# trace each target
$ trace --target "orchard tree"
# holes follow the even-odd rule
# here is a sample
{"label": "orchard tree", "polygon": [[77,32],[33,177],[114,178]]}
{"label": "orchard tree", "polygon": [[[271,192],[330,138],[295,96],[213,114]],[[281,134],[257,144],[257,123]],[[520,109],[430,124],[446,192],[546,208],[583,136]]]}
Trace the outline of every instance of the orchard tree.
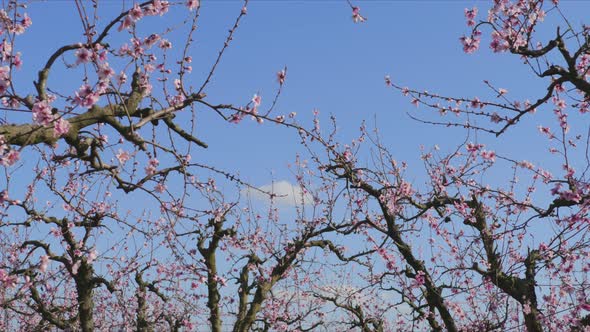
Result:
{"label": "orchard tree", "polygon": [[[241,181],[234,170],[223,170],[191,158],[191,153],[209,147],[196,133],[201,124],[196,120],[196,108],[218,114],[221,120],[238,124],[245,118],[282,124],[287,115],[271,116],[272,107],[263,110],[260,96],[254,94],[246,103],[209,100],[206,90],[247,11],[247,0],[236,8],[236,17],[200,85],[190,79],[193,64],[189,49],[195,39],[201,13],[199,0],[177,2],[161,1],[134,2],[112,17],[107,17],[99,1],[72,1],[83,27],[78,41],[45,51],[46,61],[29,84],[17,84],[23,63],[17,42],[32,24],[25,2],[6,1],[1,13],[1,98],[5,115],[0,126],[0,160],[5,173],[1,195],[0,240],[1,330],[73,330],[90,331],[135,330],[139,331],[184,330],[240,331],[277,329],[310,330],[323,324],[319,300],[302,290],[320,276],[313,256],[322,251],[342,261],[354,263],[360,255],[348,258],[326,235],[335,232],[351,232],[357,227],[346,220],[328,226],[322,221],[331,208],[300,210],[294,220],[280,221],[273,192],[257,189]],[[271,207],[264,214],[244,202],[243,196],[250,190],[267,197]],[[300,193],[296,199],[300,206],[311,204],[322,195],[331,195],[331,187],[319,188],[312,193],[297,187]],[[150,27],[172,15],[181,21],[157,31]],[[217,188],[217,180],[236,184],[232,194]],[[287,75],[285,69],[278,72],[277,98]],[[354,21],[364,21],[357,8],[352,8]]]}
{"label": "orchard tree", "polygon": [[[479,14],[477,8],[464,9],[470,33],[460,38],[465,53],[475,53],[482,43],[488,43],[492,52],[515,54],[547,87],[530,101],[513,99],[507,90],[484,81],[493,95],[489,100],[442,95],[401,86],[386,76],[386,85],[409,97],[415,106],[439,113],[441,119],[408,113],[420,123],[449,127],[448,132],[465,130],[466,142],[444,154],[439,146],[421,150],[426,180],[413,184],[406,172],[417,164],[399,161],[383,143],[378,130],[370,132],[363,125],[359,138],[347,144],[338,141],[333,134],[323,134],[318,126],[313,130],[300,129],[301,137],[316,165],[315,177],[341,183],[343,204],[348,206],[352,222],[365,224],[358,229],[368,249],[373,249],[382,260],[372,259],[366,270],[357,273],[358,290],[391,294],[393,310],[399,312],[398,318],[392,314],[383,315],[382,301],[362,301],[346,296],[328,295],[318,292],[316,296],[333,303],[347,317],[349,326],[358,326],[362,331],[394,330],[502,331],[511,330],[542,331],[584,331],[590,328],[590,301],[588,292],[590,263],[588,201],[590,186],[587,178],[589,133],[587,116],[590,99],[590,30],[586,25],[577,26],[564,15],[557,1],[527,0],[518,1],[494,0],[484,15]],[[546,153],[539,162],[550,166],[546,168],[492,149],[511,131],[527,131],[522,119],[536,117],[540,123],[538,136],[525,136],[530,145],[546,146]],[[551,38],[540,32],[545,15],[559,22]],[[538,114],[553,112],[551,120]]]}

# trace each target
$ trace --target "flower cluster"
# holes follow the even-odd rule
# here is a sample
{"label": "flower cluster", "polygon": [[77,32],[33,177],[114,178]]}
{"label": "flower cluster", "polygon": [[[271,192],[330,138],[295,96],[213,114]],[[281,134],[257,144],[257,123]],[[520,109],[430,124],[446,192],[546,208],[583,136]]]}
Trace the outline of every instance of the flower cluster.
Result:
{"label": "flower cluster", "polygon": [[43,100],[35,103],[32,110],[33,116],[33,122],[39,125],[44,126],[49,126],[53,125],[54,133],[54,137],[60,137],[66,134],[69,130],[71,126],[69,122],[65,119],[55,114],[53,109],[50,104],[50,100]]}
{"label": "flower cluster", "polygon": [[20,159],[20,155],[19,151],[12,149],[10,149],[10,145],[6,144],[4,136],[0,135],[0,165],[5,166],[10,166],[14,164]]}
{"label": "flower cluster", "polygon": [[356,6],[353,6],[352,9],[352,16],[353,22],[358,23],[362,23],[366,21],[366,18],[360,14],[360,8]]}

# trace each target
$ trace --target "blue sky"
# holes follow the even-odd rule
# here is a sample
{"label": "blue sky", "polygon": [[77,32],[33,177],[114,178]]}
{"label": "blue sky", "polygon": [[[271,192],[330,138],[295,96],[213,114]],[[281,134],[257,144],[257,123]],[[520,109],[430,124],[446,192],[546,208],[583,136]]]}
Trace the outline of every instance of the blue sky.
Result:
{"label": "blue sky", "polygon": [[[252,1],[249,12],[209,94],[217,99],[248,98],[251,93],[260,92],[267,103],[276,86],[274,73],[285,65],[289,68],[284,92],[276,109],[277,114],[295,111],[300,115],[300,121],[310,123],[311,110],[319,109],[325,123],[330,113],[336,115],[344,142],[356,134],[360,121],[367,120],[370,128],[376,119],[384,140],[399,159],[418,162],[418,146],[439,144],[443,150],[451,150],[466,137],[463,131],[429,126],[412,121],[405,113],[410,110],[416,115],[425,114],[423,109],[416,112],[408,99],[385,87],[383,77],[388,74],[398,84],[456,96],[478,96],[483,99],[492,95],[483,82],[484,78],[498,86],[508,89],[511,97],[535,100],[544,91],[546,82],[536,79],[533,74],[516,56],[491,54],[484,39],[481,51],[473,55],[464,54],[457,38],[468,32],[463,15],[464,7],[478,6],[482,12],[487,3],[479,1],[357,1],[362,13],[368,17],[366,24],[352,24],[350,10],[342,1]],[[233,157],[231,163],[239,161],[240,169],[255,182],[264,181],[272,171],[278,179],[283,177],[285,163],[293,159],[293,148],[297,149],[295,139],[281,129],[253,124],[221,131],[218,126],[211,126],[211,155],[221,153],[214,146],[223,144],[223,154],[230,153]],[[542,155],[547,147],[531,143],[530,137],[540,138],[536,128],[542,121],[542,115],[523,121],[522,127],[498,139],[480,134],[478,139],[491,144],[499,153],[516,155],[520,158],[544,162]],[[206,35],[204,45],[198,52],[214,54],[210,47],[218,44],[227,24],[217,16],[236,11],[237,2],[228,1],[221,3],[204,3],[201,37]],[[574,23],[580,22],[580,14],[589,12],[590,2],[564,2],[563,9]],[[546,26],[552,26],[550,16]],[[211,37],[220,31],[218,38]],[[214,31],[214,25],[222,26]]]}
{"label": "blue sky", "polygon": [[[451,150],[465,138],[465,132],[419,124],[404,113],[411,111],[416,115],[428,114],[414,108],[405,97],[385,86],[383,78],[388,74],[397,84],[457,96],[490,97],[490,92],[483,83],[484,79],[509,90],[510,96],[535,99],[545,87],[515,56],[491,54],[484,38],[481,51],[473,55],[463,54],[458,38],[467,31],[462,9],[476,5],[482,9],[488,4],[481,1],[356,1],[368,21],[363,24],[353,24],[346,1],[274,1],[252,0],[248,12],[207,92],[212,102],[246,104],[254,93],[262,94],[264,106],[268,106],[277,88],[275,73],[286,65],[288,74],[283,93],[275,110],[275,115],[297,112],[300,123],[311,125],[311,110],[318,109],[325,124],[330,114],[336,115],[343,143],[356,135],[360,122],[366,120],[370,128],[377,124],[385,142],[399,160],[418,161],[419,145],[440,145],[443,150]],[[273,125],[259,125],[252,121],[246,121],[238,126],[225,123],[212,112],[200,110],[197,132],[210,147],[207,151],[196,151],[192,157],[228,170],[238,170],[249,181],[256,185],[268,184],[271,178],[281,180],[290,178],[286,165],[294,160],[294,152],[301,151],[296,134]],[[26,67],[18,77],[24,85],[32,88],[31,77],[58,45],[81,40],[79,20],[74,6],[68,1],[50,1],[31,4],[29,10],[34,25],[19,41]],[[199,87],[241,6],[241,1],[203,1],[202,15],[192,49],[194,71],[187,81]],[[517,154],[523,159],[542,159],[540,154],[545,148],[531,147],[530,141],[523,138],[535,135],[539,120],[534,118],[523,122],[524,127],[497,140],[485,135],[477,138],[505,149],[508,141],[509,148],[504,154]],[[590,2],[564,1],[563,8],[575,24],[590,8]],[[173,24],[184,17],[174,11],[163,20],[153,20],[139,27],[145,32]],[[101,3],[103,20],[112,16],[133,1],[106,1]],[[56,84],[66,84],[66,77],[52,78]],[[129,39],[126,34],[117,34],[114,40]]]}

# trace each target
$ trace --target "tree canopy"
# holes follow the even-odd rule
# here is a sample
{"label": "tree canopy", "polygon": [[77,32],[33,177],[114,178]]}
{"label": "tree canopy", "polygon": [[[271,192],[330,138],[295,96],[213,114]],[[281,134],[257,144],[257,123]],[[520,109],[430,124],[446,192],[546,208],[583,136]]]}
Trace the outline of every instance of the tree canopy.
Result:
{"label": "tree canopy", "polygon": [[[590,27],[571,20],[558,0],[492,0],[464,10],[466,30],[456,43],[458,51],[477,56],[481,45],[488,44],[491,58],[511,57],[529,71],[534,93],[522,99],[482,76],[489,98],[465,96],[462,83],[450,79],[445,94],[404,86],[398,77],[385,76],[384,88],[408,98],[408,116],[418,132],[439,129],[463,142],[457,145],[420,147],[420,159],[405,161],[386,143],[386,123],[357,123],[356,138],[342,137],[339,114],[326,115],[315,110],[311,121],[302,121],[280,99],[295,68],[268,68],[275,74],[274,92],[244,92],[242,101],[209,94],[248,14],[249,1],[231,3],[235,13],[209,62],[192,48],[202,40],[201,23],[207,12],[201,1],[125,1],[115,10],[99,0],[69,2],[77,16],[58,18],[82,23],[75,42],[37,51],[43,65],[33,69],[24,61],[35,46],[20,43],[36,19],[28,15],[29,7],[51,5],[9,0],[0,9],[0,97],[3,116],[0,125],[0,288],[0,330],[45,331],[492,331],[585,331],[590,329],[589,157],[590,129],[586,118],[590,104]],[[201,128],[217,128],[229,137],[247,120],[278,128],[280,135],[290,138],[292,181],[269,179],[270,185],[254,186],[231,154],[222,157],[235,162],[233,167],[220,167],[202,155],[217,146],[201,134]],[[516,136],[545,152],[537,160],[527,161],[509,148]],[[342,1],[340,5],[350,12],[349,24],[370,25],[372,20],[354,2]],[[238,144],[256,145],[235,135]],[[513,73],[497,68],[508,81]],[[539,123],[534,134],[529,129],[534,121]]]}

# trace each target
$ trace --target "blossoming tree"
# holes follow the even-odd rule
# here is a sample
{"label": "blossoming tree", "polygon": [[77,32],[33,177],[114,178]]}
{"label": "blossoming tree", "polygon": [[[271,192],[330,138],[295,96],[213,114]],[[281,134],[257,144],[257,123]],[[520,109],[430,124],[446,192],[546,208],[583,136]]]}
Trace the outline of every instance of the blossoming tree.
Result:
{"label": "blossoming tree", "polygon": [[[409,112],[410,116],[422,123],[464,129],[467,140],[447,155],[437,147],[423,150],[422,157],[426,178],[424,182],[411,183],[406,174],[415,163],[400,162],[381,141],[379,131],[369,132],[363,126],[360,138],[345,145],[317,130],[300,132],[314,159],[319,177],[332,177],[348,194],[342,197],[350,209],[350,219],[363,224],[360,235],[365,237],[366,249],[373,249],[382,260],[374,260],[357,279],[366,281],[357,288],[374,293],[390,294],[392,308],[381,304],[340,295],[316,295],[338,306],[354,323],[366,332],[381,329],[471,331],[521,330],[532,331],[584,331],[590,327],[589,273],[588,220],[588,146],[587,115],[590,96],[588,81],[590,74],[590,31],[586,25],[577,26],[564,15],[557,1],[527,0],[520,1],[496,0],[491,2],[487,15],[479,16],[477,8],[465,9],[465,16],[471,33],[460,38],[465,53],[475,53],[485,38],[484,31],[490,31],[489,46],[493,53],[507,52],[518,56],[547,87],[533,101],[512,99],[507,90],[484,81],[493,95],[489,100],[442,95],[401,86],[386,76],[386,85],[409,97],[413,105],[439,113],[440,118]],[[487,133],[492,147],[510,131],[526,130],[521,120],[538,115],[539,136],[525,136],[530,145],[549,147],[539,162],[548,166],[542,167],[510,155],[510,151],[496,152],[475,138]],[[559,22],[552,37],[538,31],[546,15]],[[548,119],[537,114],[553,112],[554,117]]]}
{"label": "blossoming tree", "polygon": [[[237,9],[236,18],[203,82],[196,87],[186,79],[192,71],[190,50],[201,14],[200,1],[192,0],[179,3],[155,0],[134,4],[106,20],[100,2],[73,1],[83,28],[80,41],[47,51],[47,59],[29,87],[17,83],[23,63],[17,42],[32,24],[25,4],[9,0],[1,11],[1,98],[6,116],[0,125],[0,161],[5,172],[1,191],[0,239],[1,330],[135,330],[142,331],[179,330],[221,330],[247,331],[255,327],[267,329],[279,326],[305,330],[321,324],[320,316],[314,314],[318,300],[310,299],[305,306],[291,305],[293,299],[306,297],[299,292],[317,276],[305,274],[315,263],[308,257],[316,250],[331,252],[337,259],[350,260],[324,235],[356,227],[345,221],[329,226],[320,223],[320,211],[298,213],[295,222],[280,221],[273,203],[265,215],[250,208],[239,198],[244,189],[257,190],[274,202],[274,195],[246,185],[234,174],[191,159],[191,152],[208,147],[197,135],[196,107],[217,113],[223,121],[238,123],[245,117],[282,123],[286,116],[271,117],[270,110],[261,109],[261,97],[256,95],[243,106],[209,100],[206,91],[247,10],[247,0]],[[185,22],[156,31],[150,26],[158,20],[165,20],[172,11]],[[218,179],[237,185],[233,195],[216,188]],[[286,78],[286,69],[278,72],[278,94]],[[183,39],[167,40],[173,32],[179,32]],[[330,187],[316,191],[329,193]],[[302,193],[302,203],[309,194]]]}

